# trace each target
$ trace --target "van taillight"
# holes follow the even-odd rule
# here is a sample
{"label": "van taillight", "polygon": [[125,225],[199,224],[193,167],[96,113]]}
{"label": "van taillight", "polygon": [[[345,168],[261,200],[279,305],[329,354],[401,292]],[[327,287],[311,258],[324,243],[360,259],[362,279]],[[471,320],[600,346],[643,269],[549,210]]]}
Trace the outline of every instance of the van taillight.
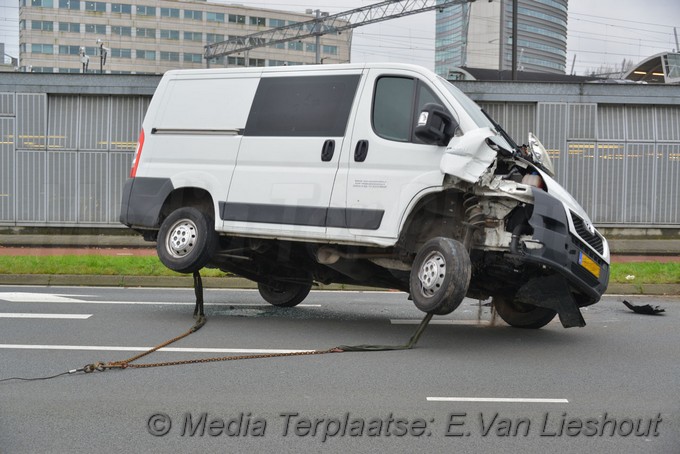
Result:
{"label": "van taillight", "polygon": [[142,150],[144,143],[144,131],[142,128],[140,134],[136,151],[134,156],[130,174],[130,178],[135,178],[138,166],[141,156]]}

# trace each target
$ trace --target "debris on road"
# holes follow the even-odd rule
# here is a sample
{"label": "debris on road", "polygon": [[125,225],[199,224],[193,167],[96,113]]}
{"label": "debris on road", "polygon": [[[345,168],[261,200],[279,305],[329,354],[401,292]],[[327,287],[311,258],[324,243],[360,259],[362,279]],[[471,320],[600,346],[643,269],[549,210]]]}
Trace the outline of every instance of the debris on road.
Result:
{"label": "debris on road", "polygon": [[657,315],[665,311],[665,309],[658,306],[652,306],[648,304],[644,305],[634,305],[623,299],[623,304],[634,312],[639,314],[650,315]]}

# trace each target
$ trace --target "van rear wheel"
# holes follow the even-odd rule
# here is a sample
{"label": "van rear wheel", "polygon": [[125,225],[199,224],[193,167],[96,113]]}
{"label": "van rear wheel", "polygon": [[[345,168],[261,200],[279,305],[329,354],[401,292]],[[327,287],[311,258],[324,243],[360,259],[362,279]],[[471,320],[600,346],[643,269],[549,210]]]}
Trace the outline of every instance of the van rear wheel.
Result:
{"label": "van rear wheel", "polygon": [[497,295],[493,297],[493,305],[496,311],[503,321],[513,327],[527,329],[539,329],[551,322],[556,315],[556,311],[546,308],[524,303],[518,300],[513,296]]}
{"label": "van rear wheel", "polygon": [[194,207],[185,207],[173,211],[162,223],[159,232],[157,242],[157,254],[162,263],[171,270],[183,273],[191,273],[204,267],[212,257],[218,245],[218,236],[214,229],[212,218]]}
{"label": "van rear wheel", "polygon": [[262,283],[258,283],[258,290],[263,299],[274,306],[281,307],[293,307],[301,303],[309,294],[312,286],[312,282],[306,283],[278,282],[274,286]]}
{"label": "van rear wheel", "polygon": [[411,269],[410,280],[410,293],[416,307],[424,312],[439,315],[444,315],[450,313],[458,307],[466,295],[469,286],[471,275],[471,263],[468,252],[460,242],[449,238],[437,237],[426,242],[417,254]]}

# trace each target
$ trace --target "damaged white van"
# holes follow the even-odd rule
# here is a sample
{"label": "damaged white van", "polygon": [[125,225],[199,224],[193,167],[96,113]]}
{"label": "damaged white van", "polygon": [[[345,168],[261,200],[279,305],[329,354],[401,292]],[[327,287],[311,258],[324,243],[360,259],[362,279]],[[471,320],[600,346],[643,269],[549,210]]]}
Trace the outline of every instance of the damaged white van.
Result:
{"label": "damaged white van", "polygon": [[533,135],[525,146],[518,146],[492,119],[452,84],[419,66],[386,63],[171,71],[162,78],[146,114],[130,176],[124,188],[120,221],[156,243],[159,258],[169,269],[190,273],[208,265],[257,281],[261,297],[275,306],[292,307],[304,300],[315,283],[340,283],[392,288],[408,292],[416,306],[424,312],[447,315],[466,297],[492,300],[499,316],[513,327],[541,328],[558,314],[564,327],[585,325],[579,309],[598,301],[608,285],[610,255],[607,242],[575,199],[553,179],[554,171],[548,153]]}

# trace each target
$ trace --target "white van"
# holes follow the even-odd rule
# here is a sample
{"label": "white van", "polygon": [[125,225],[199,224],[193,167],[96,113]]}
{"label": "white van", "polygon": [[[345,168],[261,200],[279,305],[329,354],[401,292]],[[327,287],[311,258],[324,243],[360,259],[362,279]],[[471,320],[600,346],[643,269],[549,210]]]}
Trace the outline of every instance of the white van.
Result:
{"label": "white van", "polygon": [[157,242],[158,257],[170,269],[189,273],[209,265],[256,281],[263,299],[276,306],[291,307],[301,303],[315,283],[340,283],[392,288],[408,292],[416,306],[427,313],[448,314],[466,297],[491,298],[498,313],[511,326],[540,329],[558,314],[564,327],[585,325],[578,308],[597,302],[608,286],[609,246],[578,203],[552,177],[554,173],[548,153],[531,134],[527,145],[519,146],[472,101],[450,83],[426,69],[411,65],[385,63],[170,71],[162,78],[147,112],[121,206],[121,222]]}

